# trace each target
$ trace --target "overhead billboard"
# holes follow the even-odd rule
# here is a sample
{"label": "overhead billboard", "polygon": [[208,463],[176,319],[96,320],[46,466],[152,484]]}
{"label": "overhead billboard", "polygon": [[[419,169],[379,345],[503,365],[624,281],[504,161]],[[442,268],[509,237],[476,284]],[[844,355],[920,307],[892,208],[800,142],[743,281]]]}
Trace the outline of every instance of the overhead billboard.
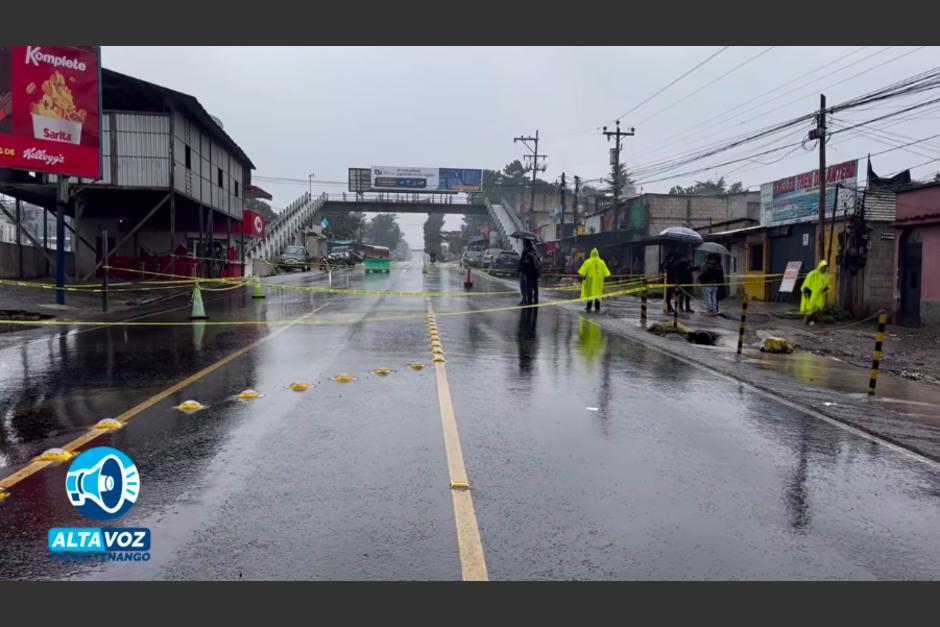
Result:
{"label": "overhead billboard", "polygon": [[452,193],[463,192],[477,192],[482,191],[482,170],[478,169],[409,167],[382,166],[371,166],[371,190],[383,191]]}
{"label": "overhead billboard", "polygon": [[[770,226],[810,221],[818,218],[819,206],[819,170],[815,170],[794,176],[784,178],[761,186],[761,225]],[[858,161],[855,160],[829,166],[826,171],[826,219],[832,218],[834,205],[836,218],[854,213],[857,182]],[[838,198],[836,192],[837,184],[839,187]]]}
{"label": "overhead billboard", "polygon": [[15,168],[98,179],[101,165],[100,146],[101,111],[100,56],[97,47],[77,46],[10,46],[0,47],[0,167]]}

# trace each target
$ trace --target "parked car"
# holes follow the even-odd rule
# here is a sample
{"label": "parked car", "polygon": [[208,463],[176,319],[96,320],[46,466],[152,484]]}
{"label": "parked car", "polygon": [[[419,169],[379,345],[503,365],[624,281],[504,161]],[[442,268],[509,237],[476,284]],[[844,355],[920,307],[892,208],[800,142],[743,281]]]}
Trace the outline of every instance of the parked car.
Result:
{"label": "parked car", "polygon": [[335,249],[328,255],[327,260],[330,265],[339,266],[350,266],[354,265],[358,262],[358,258],[351,249],[346,248],[344,249]]}
{"label": "parked car", "polygon": [[520,261],[520,255],[514,251],[510,250],[504,250],[498,252],[485,267],[492,275],[502,275],[515,276],[518,272],[518,265]]}
{"label": "parked car", "polygon": [[309,270],[311,266],[311,259],[305,247],[298,245],[289,245],[284,250],[279,259],[279,265],[281,269],[288,271],[298,270],[303,271]]}
{"label": "parked car", "polygon": [[462,265],[466,267],[479,267],[482,262],[483,251],[477,250],[468,250],[463,253],[461,260]]}
{"label": "parked car", "polygon": [[496,248],[485,249],[481,261],[481,266],[484,268],[488,268],[490,264],[493,260],[501,251],[500,249]]}

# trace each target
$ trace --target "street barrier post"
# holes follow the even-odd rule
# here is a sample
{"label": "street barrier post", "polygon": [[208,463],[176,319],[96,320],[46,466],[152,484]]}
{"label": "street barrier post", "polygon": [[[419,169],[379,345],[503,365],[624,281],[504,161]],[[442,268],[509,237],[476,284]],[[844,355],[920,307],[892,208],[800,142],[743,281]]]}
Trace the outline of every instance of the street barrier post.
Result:
{"label": "street barrier post", "polygon": [[742,354],[744,337],[746,326],[746,320],[748,304],[748,299],[745,293],[742,298],[741,309],[741,315],[737,346],[737,353],[738,355]]}
{"label": "street barrier post", "polygon": [[641,302],[640,319],[641,325],[645,328],[647,325],[647,314],[648,282],[645,278],[643,281],[643,286],[641,294]]}
{"label": "street barrier post", "polygon": [[887,312],[882,310],[879,314],[875,346],[873,354],[872,366],[867,395],[871,396],[875,395],[875,391],[882,352],[887,320]]}
{"label": "street barrier post", "polygon": [[107,313],[109,308],[108,281],[108,264],[109,253],[108,240],[108,232],[106,229],[102,229],[101,233],[103,261],[102,266],[102,304],[103,312]]}

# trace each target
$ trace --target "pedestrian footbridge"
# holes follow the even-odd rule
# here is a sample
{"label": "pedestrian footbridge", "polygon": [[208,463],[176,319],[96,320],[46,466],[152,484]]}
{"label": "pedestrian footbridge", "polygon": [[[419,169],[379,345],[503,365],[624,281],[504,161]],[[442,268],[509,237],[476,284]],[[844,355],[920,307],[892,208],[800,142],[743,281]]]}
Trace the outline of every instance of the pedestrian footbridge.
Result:
{"label": "pedestrian footbridge", "polygon": [[474,201],[453,195],[437,194],[353,193],[331,194],[324,193],[316,196],[306,193],[291,204],[267,225],[265,238],[258,240],[245,252],[248,259],[266,259],[279,255],[287,245],[303,244],[303,231],[312,225],[319,224],[323,213],[348,212],[405,213],[488,215],[498,230],[504,247],[509,246],[521,253],[521,241],[508,237],[515,231],[523,229],[521,220],[505,205]]}

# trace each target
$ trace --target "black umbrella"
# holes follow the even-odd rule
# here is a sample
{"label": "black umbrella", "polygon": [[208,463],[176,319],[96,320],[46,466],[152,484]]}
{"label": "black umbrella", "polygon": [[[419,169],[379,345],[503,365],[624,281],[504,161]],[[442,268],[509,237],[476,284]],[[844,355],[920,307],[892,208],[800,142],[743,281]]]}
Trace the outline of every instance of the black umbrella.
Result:
{"label": "black umbrella", "polygon": [[539,242],[540,240],[537,235],[527,231],[521,231],[517,230],[509,236],[516,239],[529,240],[535,242]]}

